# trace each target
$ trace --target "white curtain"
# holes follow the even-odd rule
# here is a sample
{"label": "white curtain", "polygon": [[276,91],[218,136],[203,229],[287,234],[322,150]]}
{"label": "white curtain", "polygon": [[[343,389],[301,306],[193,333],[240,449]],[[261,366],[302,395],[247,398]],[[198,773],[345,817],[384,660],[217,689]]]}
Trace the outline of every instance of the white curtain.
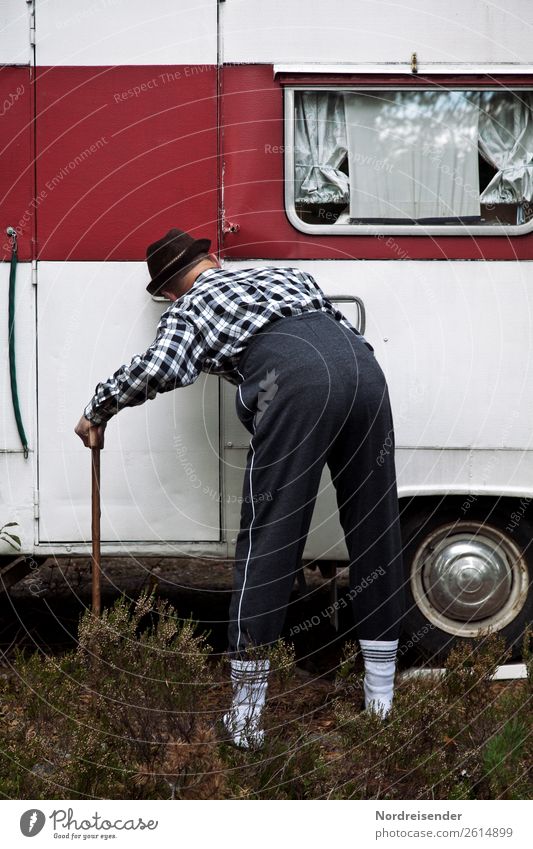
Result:
{"label": "white curtain", "polygon": [[343,97],[340,93],[312,91],[310,92],[297,92],[295,98],[295,202],[300,203],[348,203],[349,195],[349,177],[338,168],[346,154],[346,134]]}
{"label": "white curtain", "polygon": [[480,97],[479,146],[482,156],[498,171],[481,195],[481,202],[485,204],[519,204],[533,200],[533,118],[532,114],[533,96],[532,92],[507,92],[483,92]]}
{"label": "white curtain", "polygon": [[477,100],[469,99],[463,92],[407,91],[375,91],[364,93],[346,93],[345,106],[351,191],[350,196],[350,218],[401,219],[480,217],[478,158],[478,115]]}

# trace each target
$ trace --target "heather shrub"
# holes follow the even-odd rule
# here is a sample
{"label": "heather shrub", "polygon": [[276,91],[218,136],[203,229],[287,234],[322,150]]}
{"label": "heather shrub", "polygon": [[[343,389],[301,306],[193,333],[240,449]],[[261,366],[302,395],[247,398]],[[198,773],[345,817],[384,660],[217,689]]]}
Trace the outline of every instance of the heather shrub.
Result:
{"label": "heather shrub", "polygon": [[209,662],[210,648],[201,636],[195,635],[192,622],[179,622],[170,605],[144,593],[132,606],[123,598],[97,618],[87,611],[80,621],[77,650],[57,659],[36,653],[28,657],[18,654],[13,665],[14,674],[5,682],[1,692],[2,728],[0,779],[5,796],[29,798],[79,798],[94,796],[101,798],[207,798],[223,794],[224,782],[213,725],[214,717],[209,702],[216,685]]}
{"label": "heather shrub", "polygon": [[531,681],[496,684],[491,680],[496,667],[507,659],[503,641],[493,634],[481,639],[463,643],[448,656],[443,677],[409,678],[397,686],[393,708],[385,723],[375,716],[353,711],[354,695],[361,690],[362,673],[340,679],[335,707],[336,732],[341,734],[343,742],[338,759],[338,775],[330,790],[333,798],[433,799],[462,798],[531,798],[532,791],[533,744],[526,731],[533,719]]}
{"label": "heather shrub", "polygon": [[271,672],[265,716],[266,742],[260,751],[242,751],[230,746],[218,720],[231,699],[227,665],[215,659],[204,636],[188,621],[181,621],[169,603],[143,593],[134,603],[121,598],[98,619],[87,612],[80,619],[77,649],[61,656],[16,653],[0,680],[0,791],[4,798],[249,799],[530,799],[533,795],[533,683],[532,632],[524,636],[523,656],[528,675],[525,680],[494,682],[494,670],[508,658],[502,640],[491,633],[475,641],[464,641],[449,655],[443,676],[409,677],[398,680],[392,712],[385,721],[364,711],[362,663],[357,644],[346,643],[335,677],[313,677],[295,667],[293,647],[281,641],[270,653]]}

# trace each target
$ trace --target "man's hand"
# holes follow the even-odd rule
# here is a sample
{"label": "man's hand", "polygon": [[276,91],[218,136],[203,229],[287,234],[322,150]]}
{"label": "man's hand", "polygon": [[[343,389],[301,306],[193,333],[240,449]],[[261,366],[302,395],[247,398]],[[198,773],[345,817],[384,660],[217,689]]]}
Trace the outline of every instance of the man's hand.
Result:
{"label": "man's hand", "polygon": [[[104,436],[106,424],[96,425],[82,415],[75,429],[75,432],[80,438],[86,447],[95,447],[104,448]],[[89,440],[89,431],[92,431],[91,438],[91,443]]]}

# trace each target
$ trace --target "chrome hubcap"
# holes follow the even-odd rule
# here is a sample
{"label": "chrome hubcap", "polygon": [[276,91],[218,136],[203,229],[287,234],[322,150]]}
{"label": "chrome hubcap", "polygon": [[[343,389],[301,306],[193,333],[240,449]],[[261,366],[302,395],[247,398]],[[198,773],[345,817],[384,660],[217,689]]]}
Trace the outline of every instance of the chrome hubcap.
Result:
{"label": "chrome hubcap", "polygon": [[515,618],[525,602],[528,586],[527,566],[520,551],[513,542],[496,528],[472,522],[459,522],[440,527],[423,542],[415,556],[411,581],[416,602],[428,620],[449,633],[467,636],[476,636],[489,628],[499,630]]}

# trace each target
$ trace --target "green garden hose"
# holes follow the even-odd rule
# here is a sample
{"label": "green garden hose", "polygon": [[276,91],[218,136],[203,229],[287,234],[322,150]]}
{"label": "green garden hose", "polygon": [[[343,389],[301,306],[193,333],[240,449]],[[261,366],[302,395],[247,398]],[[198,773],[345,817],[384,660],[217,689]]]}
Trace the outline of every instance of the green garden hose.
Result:
{"label": "green garden hose", "polygon": [[27,459],[29,451],[21,415],[18,393],[16,370],[15,341],[15,302],[16,280],[17,256],[17,237],[16,232],[13,227],[8,227],[6,232],[11,241],[12,252],[11,257],[9,284],[8,331],[9,347],[9,363],[12,403],[19,435],[23,448],[24,458]]}

